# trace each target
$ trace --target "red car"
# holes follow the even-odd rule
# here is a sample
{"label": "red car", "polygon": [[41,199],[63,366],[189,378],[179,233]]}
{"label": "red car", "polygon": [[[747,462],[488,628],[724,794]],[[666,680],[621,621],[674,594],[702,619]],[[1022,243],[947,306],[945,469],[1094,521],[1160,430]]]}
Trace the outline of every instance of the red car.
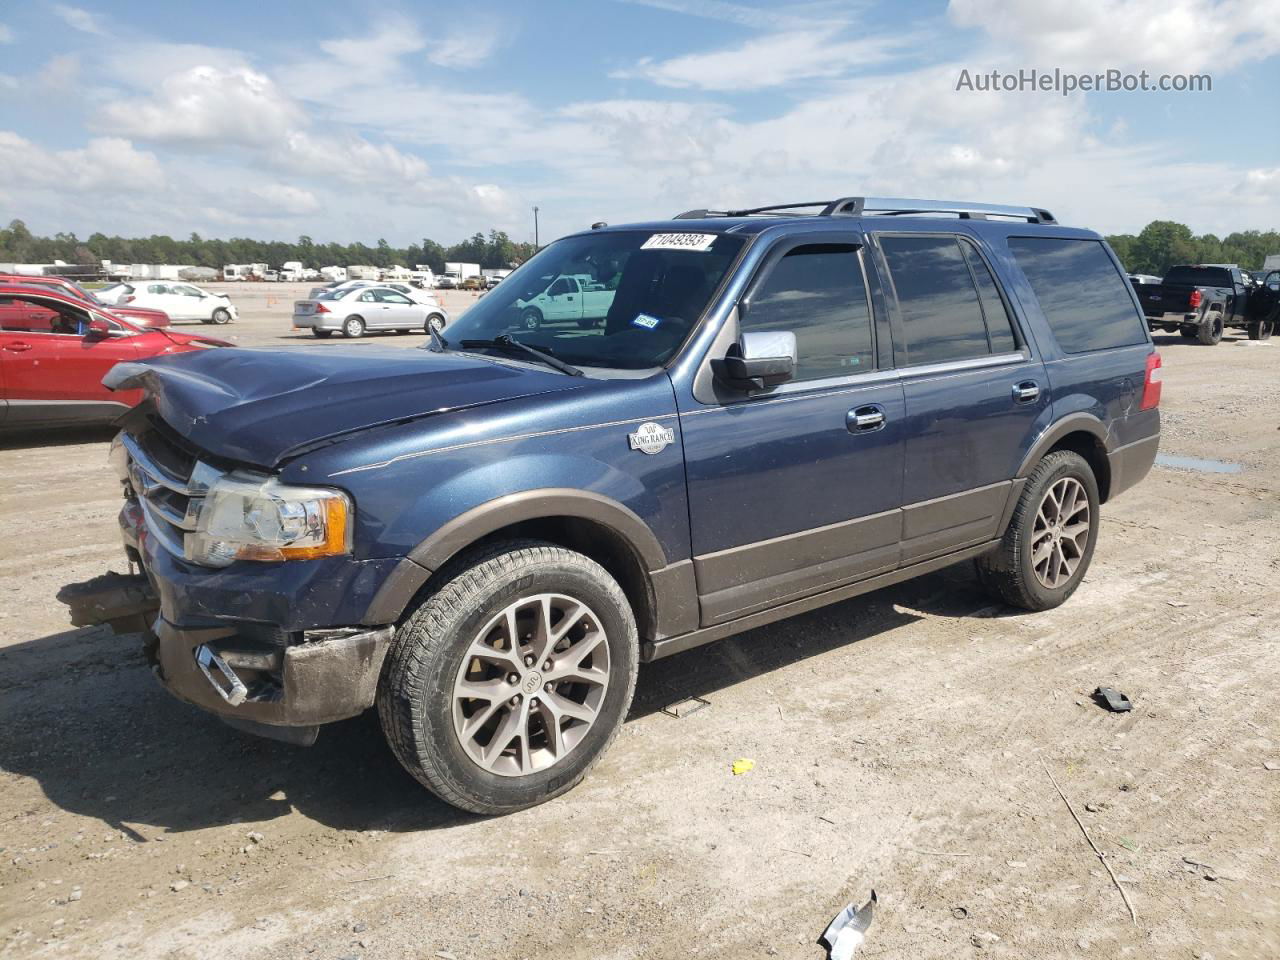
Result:
{"label": "red car", "polygon": [[81,300],[23,285],[0,283],[0,431],[27,430],[54,426],[108,424],[141,400],[142,390],[111,392],[101,385],[102,378],[116,363],[200,349],[233,346],[228,342],[204,336],[141,328],[104,310],[90,308]]}
{"label": "red car", "polygon": [[135,326],[151,329],[157,329],[169,326],[171,317],[162,310],[147,308],[135,308],[105,304],[91,292],[85,290],[75,283],[63,277],[47,276],[28,276],[0,274],[0,285],[16,284],[37,289],[51,289],[97,310],[108,309],[115,317],[124,317]]}

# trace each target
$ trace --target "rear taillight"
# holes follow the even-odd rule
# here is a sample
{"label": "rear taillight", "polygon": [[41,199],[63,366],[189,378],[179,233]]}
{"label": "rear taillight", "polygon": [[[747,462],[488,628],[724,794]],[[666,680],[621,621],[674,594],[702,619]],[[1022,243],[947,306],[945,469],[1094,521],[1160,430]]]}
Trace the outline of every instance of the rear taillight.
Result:
{"label": "rear taillight", "polygon": [[1192,308],[1198,308],[1202,302],[1202,293],[1199,289],[1195,289],[1190,293],[1189,306]]}
{"label": "rear taillight", "polygon": [[1160,403],[1162,388],[1162,361],[1159,352],[1153,352],[1147,357],[1140,409],[1144,411],[1156,408]]}
{"label": "rear taillight", "polygon": [[126,303],[130,303],[135,301],[136,297],[133,295],[127,295],[121,298],[121,302]]}
{"label": "rear taillight", "polygon": [[322,314],[331,312],[322,304],[316,303],[314,312],[317,314]]}

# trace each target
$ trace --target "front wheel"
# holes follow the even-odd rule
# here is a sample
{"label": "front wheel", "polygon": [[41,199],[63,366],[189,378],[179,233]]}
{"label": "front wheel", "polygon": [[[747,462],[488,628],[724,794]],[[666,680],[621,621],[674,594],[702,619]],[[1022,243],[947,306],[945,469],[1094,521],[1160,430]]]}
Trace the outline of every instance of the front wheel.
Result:
{"label": "front wheel", "polygon": [[218,325],[224,325],[231,321],[231,313],[225,308],[219,308],[214,310],[211,316],[211,323]]}
{"label": "front wheel", "polygon": [[543,315],[535,308],[527,308],[521,315],[521,326],[524,330],[533,331],[540,329],[543,321]]}
{"label": "front wheel", "polygon": [[1029,476],[1000,545],[977,561],[978,574],[986,588],[1004,602],[1033,611],[1043,611],[1060,605],[1077,589],[1089,566],[1098,536],[1099,498],[1097,483],[1091,467],[1077,452],[1062,450],[1048,454]]}
{"label": "front wheel", "polygon": [[344,321],[343,328],[343,336],[350,339],[356,339],[363,336],[366,328],[363,319],[357,316],[351,316]]}
{"label": "front wheel", "polygon": [[1261,340],[1267,340],[1271,337],[1273,330],[1273,321],[1259,321],[1249,326],[1248,331],[1248,336],[1250,340],[1260,341]]}
{"label": "front wheel", "polygon": [[432,313],[427,317],[423,328],[425,333],[430,334],[432,327],[439,331],[444,329],[445,325],[445,321],[443,315],[436,313]]}
{"label": "front wheel", "polygon": [[379,685],[377,704],[382,727],[398,759],[415,778],[447,803],[478,814],[505,814],[536,805],[566,792],[583,779],[616,736],[632,699],[638,665],[638,637],[633,613],[620,587],[604,569],[585,555],[537,540],[490,544],[462,556],[443,575],[441,585],[428,595],[397,630]]}

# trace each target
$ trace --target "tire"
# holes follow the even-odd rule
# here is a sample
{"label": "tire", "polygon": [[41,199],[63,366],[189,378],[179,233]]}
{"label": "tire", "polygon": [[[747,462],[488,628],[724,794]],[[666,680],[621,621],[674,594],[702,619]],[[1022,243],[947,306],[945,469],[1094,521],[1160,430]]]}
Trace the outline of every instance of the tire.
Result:
{"label": "tire", "polygon": [[210,322],[216,325],[224,325],[230,322],[231,318],[230,312],[226,309],[220,307],[213,311]]}
{"label": "tire", "polygon": [[543,316],[537,308],[526,308],[521,315],[520,325],[522,329],[529,331],[534,331],[539,330],[543,322]]}
{"label": "tire", "polygon": [[[1099,525],[1099,498],[1097,482],[1092,469],[1082,456],[1072,451],[1061,450],[1050,453],[1040,461],[1028,479],[1000,544],[991,552],[979,558],[976,565],[982,583],[994,596],[1010,605],[1033,611],[1043,611],[1059,606],[1074,593],[1089,567],[1096,543]],[[1063,537],[1053,537],[1053,523],[1045,524],[1045,517],[1056,513],[1052,494],[1074,490],[1077,504],[1083,494],[1088,529],[1073,536],[1068,533],[1080,519],[1080,509],[1072,510],[1067,519],[1076,521],[1062,528]],[[1046,540],[1060,544],[1039,562],[1039,550]],[[1073,559],[1075,564],[1064,577],[1064,569]]]}
{"label": "tire", "polygon": [[365,334],[366,328],[365,323],[361,317],[352,315],[344,320],[342,331],[344,337],[350,339],[357,339],[361,337]]}
{"label": "tire", "polygon": [[1250,340],[1260,341],[1269,339],[1273,332],[1273,323],[1270,321],[1259,321],[1249,326],[1248,331],[1248,336]]}
{"label": "tire", "polygon": [[313,337],[320,339],[327,339],[331,337],[333,331],[316,329],[311,330]]}
{"label": "tire", "polygon": [[1224,331],[1224,320],[1222,314],[1216,313],[1206,318],[1204,322],[1198,327],[1196,337],[1198,342],[1203,345],[1216,345],[1221,341]]}
{"label": "tire", "polygon": [[443,315],[436,313],[431,313],[425,320],[423,329],[425,333],[430,334],[431,327],[433,323],[437,324],[439,330],[443,330],[445,322]]}
{"label": "tire", "polygon": [[1192,340],[1197,339],[1199,327],[1192,325],[1182,325],[1179,329],[1180,335],[1185,339]]}
{"label": "tire", "polygon": [[[441,799],[466,811],[489,815],[506,814],[542,803],[568,791],[585,777],[618,733],[634,693],[639,645],[634,615],[622,590],[603,568],[582,554],[540,541],[507,541],[468,551],[442,571],[439,584],[398,627],[379,682],[377,705],[382,727],[395,755],[409,773]],[[510,660],[487,639],[507,646],[506,610],[516,608],[517,635],[528,639],[535,631],[521,619],[557,605],[576,611],[574,626],[551,650],[552,679],[543,678],[546,668],[519,655]],[[601,670],[603,680],[573,684],[562,677],[574,649],[602,632],[604,637],[586,652],[591,671]],[[497,684],[498,697],[458,698],[457,690],[470,676],[475,684]],[[548,705],[557,703],[556,728],[562,735],[560,757],[548,748]],[[470,737],[458,728],[469,721],[480,724]],[[571,701],[583,718],[558,712]],[[482,644],[497,656],[477,657],[473,651]],[[560,685],[549,693],[546,682]],[[563,620],[549,620],[557,629]]]}

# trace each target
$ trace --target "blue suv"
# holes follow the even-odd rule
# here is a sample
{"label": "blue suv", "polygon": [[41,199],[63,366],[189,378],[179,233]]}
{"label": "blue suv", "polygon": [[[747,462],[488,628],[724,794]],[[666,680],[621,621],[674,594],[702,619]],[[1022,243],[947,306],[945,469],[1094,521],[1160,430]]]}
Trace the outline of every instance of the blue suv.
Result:
{"label": "blue suv", "polygon": [[632,697],[639,664],[966,560],[1000,600],[1038,611],[1063,603],[1086,575],[1099,530],[1099,506],[1140,480],[1154,463],[1159,433],[1160,363],[1123,267],[1097,233],[1061,226],[1041,208],[852,197],[826,203],[684,213],[672,220],[592,229],[551,243],[419,351],[373,347],[211,351],[117,366],[106,380],[113,389],[146,389],[112,449],[126,498],[121,517],[127,555],[144,573],[68,594],[77,619],[146,620],[149,655],[169,691],[245,730],[309,744],[321,726],[376,706],[392,750],[418,780],[449,803],[486,814],[513,811],[561,794],[582,779],[616,735]]}

